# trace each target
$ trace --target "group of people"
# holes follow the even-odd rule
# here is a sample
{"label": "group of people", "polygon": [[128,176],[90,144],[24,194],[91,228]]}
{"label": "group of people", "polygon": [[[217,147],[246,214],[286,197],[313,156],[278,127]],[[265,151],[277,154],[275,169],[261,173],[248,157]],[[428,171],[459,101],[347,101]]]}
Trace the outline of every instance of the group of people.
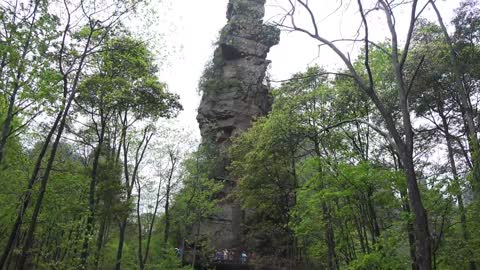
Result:
{"label": "group of people", "polygon": [[242,264],[246,264],[248,261],[248,255],[246,251],[242,251],[238,254],[236,250],[232,250],[224,249],[225,250],[220,250],[216,251],[215,258],[216,261],[223,262],[234,262],[238,261]]}

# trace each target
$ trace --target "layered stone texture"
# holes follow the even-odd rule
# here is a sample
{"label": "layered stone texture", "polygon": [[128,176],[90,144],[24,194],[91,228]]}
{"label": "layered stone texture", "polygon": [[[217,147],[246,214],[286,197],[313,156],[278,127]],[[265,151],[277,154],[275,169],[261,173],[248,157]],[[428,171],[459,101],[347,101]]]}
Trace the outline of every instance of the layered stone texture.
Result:
{"label": "layered stone texture", "polygon": [[278,44],[280,32],[277,28],[263,23],[265,0],[229,0],[227,12],[228,22],[221,31],[212,62],[206,69],[200,84],[200,88],[203,93],[197,117],[202,137],[203,143],[215,148],[218,154],[218,164],[211,176],[226,183],[222,197],[221,212],[201,225],[203,233],[209,236],[214,247],[218,249],[229,248],[241,248],[242,240],[240,224],[242,220],[242,213],[237,202],[227,199],[228,195],[235,186],[235,179],[231,179],[226,168],[229,163],[226,152],[232,138],[249,128],[255,118],[266,115],[271,108],[271,100],[267,88],[264,84],[266,70],[270,62],[266,58],[271,47]]}

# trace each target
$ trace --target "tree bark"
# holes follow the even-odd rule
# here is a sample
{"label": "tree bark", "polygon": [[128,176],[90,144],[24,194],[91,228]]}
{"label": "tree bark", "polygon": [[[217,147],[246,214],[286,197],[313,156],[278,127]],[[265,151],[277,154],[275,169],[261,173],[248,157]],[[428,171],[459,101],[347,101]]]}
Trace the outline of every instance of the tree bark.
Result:
{"label": "tree bark", "polygon": [[157,214],[160,201],[160,195],[161,185],[161,181],[160,181],[158,186],[156,198],[156,202],[153,214],[152,219],[150,223],[147,237],[147,241],[146,245],[145,254],[143,259],[143,263],[146,264],[148,259],[150,248],[151,238]]}
{"label": "tree bark", "polygon": [[28,182],[26,192],[19,208],[17,212],[17,216],[14,223],[2,255],[0,262],[0,270],[4,267],[8,257],[10,253],[13,249],[17,240],[17,236],[20,230],[23,220],[25,214],[30,202],[32,195],[33,190],[33,186],[37,178],[43,158],[45,157],[48,147],[61,119],[63,114],[63,110],[58,113],[58,114],[43,144],[42,148],[36,161],[34,169],[30,178]]}
{"label": "tree bark", "polygon": [[[34,240],[34,234],[40,211],[50,174],[60,142],[65,126],[68,113],[76,93],[77,86],[79,81],[82,68],[87,55],[87,53],[93,33],[92,29],[91,29],[79,63],[78,69],[76,73],[71,87],[71,91],[69,96],[63,113],[61,119],[56,137],[54,143],[50,152],[50,156],[44,173],[41,179],[41,184],[35,206],[32,216],[30,225],[27,234],[24,246],[23,245],[22,251],[17,268],[18,270],[22,270],[25,268],[25,264],[29,255],[30,248],[32,247]],[[68,82],[64,76],[64,83]],[[63,89],[68,89],[66,84]]]}
{"label": "tree bark", "polygon": [[404,163],[406,173],[408,181],[407,185],[410,204],[411,208],[415,216],[414,225],[416,248],[416,258],[420,270],[426,270],[431,269],[432,265],[431,254],[431,242],[426,211],[423,206],[414,168],[412,155],[410,158],[405,158]]}
{"label": "tree bark", "polygon": [[[142,161],[147,147],[153,134],[154,133],[148,134],[148,127],[144,130],[142,139],[136,151],[135,158],[135,162],[130,183],[128,167],[128,146],[126,139],[127,117],[127,112],[125,112],[124,124],[124,134],[122,143],[123,147],[124,163],[124,173],[126,188],[127,189],[126,200],[128,202],[132,196],[133,187],[138,180],[137,177],[139,167]],[[115,270],[121,270],[121,261],[123,250],[124,241],[125,235],[125,228],[126,230],[128,216],[124,216],[122,222],[121,221],[119,242],[117,252],[117,256]]]}
{"label": "tree bark", "polygon": [[102,151],[104,140],[106,126],[106,122],[103,115],[103,110],[104,109],[100,108],[101,112],[101,121],[99,133],[96,125],[96,130],[99,135],[97,147],[94,151],[94,157],[92,167],[91,179],[90,183],[89,192],[89,215],[87,219],[86,229],[84,239],[82,246],[80,269],[87,269],[87,261],[89,254],[89,245],[90,239],[93,234],[95,220],[96,202],[95,196],[96,194],[96,188],[98,181],[98,173],[99,161]]}
{"label": "tree bark", "polygon": [[331,216],[328,208],[325,202],[322,205],[323,216],[326,224],[324,225],[326,226],[325,233],[325,237],[327,245],[328,255],[328,269],[330,270],[334,270],[338,267],[337,266],[335,262],[336,255],[335,248],[335,241],[334,232],[331,220]]}
{"label": "tree bark", "polygon": [[[449,163],[453,178],[453,185],[456,187],[455,190],[457,192],[456,196],[460,213],[460,220],[463,238],[468,246],[469,238],[467,224],[466,212],[465,210],[462,193],[461,192],[461,187],[458,174],[455,160],[452,140],[452,136],[450,132],[448,123],[447,118],[444,112],[443,105],[439,99],[437,105],[439,115],[442,120],[443,129],[447,145]],[[476,265],[474,260],[469,260],[469,266],[470,270],[476,270]],[[473,258],[471,250],[468,250],[470,258]]]}
{"label": "tree bark", "polygon": [[121,268],[121,261],[122,257],[123,249],[125,234],[127,223],[126,219],[124,219],[121,223],[120,225],[119,240],[117,252],[115,267],[115,270],[120,270]]}
{"label": "tree bark", "polygon": [[404,139],[401,138],[395,125],[389,124],[394,122],[390,115],[384,115],[384,119],[388,119],[387,124],[387,128],[395,140],[400,157],[402,161],[407,179],[407,184],[409,201],[415,217],[414,223],[416,246],[416,258],[420,270],[428,270],[432,268],[432,253],[431,242],[427,214],[422,201],[413,159],[413,143],[414,141],[408,100],[409,90],[405,83],[403,72],[403,65],[406,59],[408,51],[408,47],[415,22],[417,1],[413,0],[409,36],[401,57],[399,56],[397,36],[390,6],[382,0],[379,1],[384,10],[392,37],[392,67],[394,68],[396,81],[398,85],[399,106],[402,116]]}
{"label": "tree bark", "polygon": [[[192,270],[195,268],[195,264],[197,263],[196,256],[197,258],[197,246],[198,238],[200,234],[200,229],[201,223],[199,220],[197,223],[197,231],[195,235],[194,245],[193,252],[192,265],[191,263]],[[200,220],[201,218],[197,219]]]}
{"label": "tree bark", "polygon": [[140,270],[144,270],[144,262],[142,248],[142,230],[141,215],[140,211],[141,193],[141,189],[140,185],[137,180],[138,197],[137,198],[137,205],[136,209],[137,213],[137,217],[138,235],[138,248],[137,252]]}
{"label": "tree bark", "polygon": [[94,269],[98,269],[100,264],[102,248],[104,244],[105,235],[106,227],[106,218],[104,217],[101,222],[97,238],[95,255],[94,262]]}
{"label": "tree bark", "polygon": [[[416,254],[415,233],[414,226],[413,228],[413,223],[408,220],[406,225],[408,236],[409,246],[409,250],[411,261],[411,266],[412,270],[418,270],[419,268],[417,261]],[[400,191],[401,194],[401,198],[403,202],[402,205],[403,210],[410,216],[411,212],[407,196],[405,189],[404,191]]]}
{"label": "tree bark", "polygon": [[[325,241],[327,245],[327,250],[328,258],[327,262],[329,270],[335,270],[338,266],[336,262],[335,239],[333,226],[329,207],[326,202],[323,202],[321,208],[322,206],[322,211],[323,217],[325,224]],[[320,144],[319,140],[316,135],[312,140],[314,144],[314,150],[316,155],[320,162],[322,155],[320,148]],[[323,170],[321,165],[319,162],[318,169],[318,173],[321,174]],[[322,183],[322,189],[324,186]]]}
{"label": "tree bark", "polygon": [[437,18],[443,32],[445,41],[450,51],[450,60],[454,71],[455,79],[455,87],[457,91],[461,107],[464,112],[465,120],[467,127],[468,135],[468,139],[470,147],[473,168],[472,172],[473,176],[473,186],[477,198],[480,193],[480,146],[477,134],[477,130],[474,118],[474,114],[470,98],[464,86],[462,78],[463,71],[462,70],[461,64],[458,59],[458,54],[455,49],[453,42],[450,37],[441,15],[434,1],[429,0],[429,2],[435,11]]}
{"label": "tree bark", "polygon": [[164,239],[164,243],[167,243],[168,241],[170,230],[170,212],[169,214],[170,206],[170,195],[172,187],[172,180],[175,168],[176,168],[177,161],[177,157],[174,156],[173,150],[169,152],[169,156],[171,164],[171,165],[167,181],[165,201],[165,205],[164,209],[165,213],[165,222]]}
{"label": "tree bark", "polygon": [[[432,266],[431,261],[431,243],[427,215],[423,205],[415,171],[413,159],[413,135],[408,102],[408,97],[409,89],[407,88],[403,74],[404,65],[407,59],[410,44],[414,29],[415,23],[418,17],[416,9],[419,0],[412,0],[411,7],[410,22],[407,37],[403,50],[400,55],[392,8],[385,0],[378,0],[378,7],[384,11],[388,26],[390,30],[392,43],[392,53],[390,54],[399,96],[399,106],[403,124],[403,128],[399,129],[393,117],[375,90],[374,78],[370,67],[369,56],[370,50],[369,31],[365,12],[363,9],[361,0],[357,0],[362,21],[365,32],[364,41],[365,39],[365,55],[364,67],[367,72],[368,80],[366,80],[359,74],[354,66],[351,62],[349,56],[345,54],[332,42],[320,35],[315,15],[309,6],[308,1],[298,0],[298,7],[290,0],[292,8],[288,14],[291,19],[292,26],[286,26],[288,29],[304,33],[326,45],[336,53],[343,61],[350,73],[350,75],[358,85],[361,90],[370,98],[380,113],[385,123],[388,134],[380,131],[382,135],[386,137],[398,153],[403,164],[407,180],[407,184],[409,200],[414,216],[414,226],[416,242],[417,261],[419,265],[419,270],[430,270]],[[309,16],[313,27],[313,32],[297,26],[293,15],[298,10],[300,6],[304,8]]]}

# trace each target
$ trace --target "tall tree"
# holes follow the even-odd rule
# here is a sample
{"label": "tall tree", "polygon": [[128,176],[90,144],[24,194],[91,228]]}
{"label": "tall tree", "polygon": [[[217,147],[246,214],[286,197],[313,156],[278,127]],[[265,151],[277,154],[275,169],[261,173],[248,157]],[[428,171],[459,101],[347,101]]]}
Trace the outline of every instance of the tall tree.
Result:
{"label": "tall tree", "polygon": [[[76,95],[81,76],[89,57],[97,51],[104,43],[106,35],[116,26],[120,17],[130,10],[131,6],[127,3],[118,5],[106,10],[101,16],[97,12],[96,7],[84,6],[84,3],[69,3],[65,2],[61,10],[66,14],[65,19],[62,23],[63,30],[59,32],[61,36],[55,54],[57,61],[57,71],[60,75],[62,88],[61,101],[57,104],[59,108],[41,149],[36,160],[25,194],[21,202],[16,219],[0,261],[0,267],[3,267],[11,251],[16,240],[27,208],[32,198],[33,186],[40,175],[40,185],[31,219],[26,234],[21,254],[18,261],[18,269],[25,269],[32,245],[34,241],[34,234],[50,174],[55,160],[57,150],[64,131],[71,106]],[[47,163],[41,173],[41,167],[52,139],[53,143],[50,149]],[[72,24],[73,16],[77,16],[78,13],[81,19],[78,24]],[[79,8],[84,12],[79,14]],[[84,28],[79,29],[79,24]]]}
{"label": "tall tree", "polygon": [[[88,256],[89,240],[93,231],[95,211],[95,191],[98,180],[97,172],[99,159],[106,138],[106,132],[115,132],[117,128],[126,129],[136,121],[142,120],[149,116],[156,117],[173,115],[179,106],[176,97],[165,91],[165,86],[155,78],[156,69],[152,62],[151,54],[143,43],[128,37],[114,38],[107,42],[103,52],[98,59],[99,65],[97,73],[85,79],[81,86],[83,90],[78,100],[78,107],[91,118],[94,133],[97,137],[92,167],[92,178],[89,195],[90,215],[87,221],[87,225],[82,256],[82,267],[86,268],[86,260]],[[118,149],[117,155],[119,155],[121,144],[127,141],[126,131],[121,133],[122,140],[116,140],[117,134],[107,134],[111,142],[117,141],[117,145],[110,145],[114,149]],[[131,123],[121,122],[122,126],[118,127],[119,114],[126,117],[130,110],[137,114]],[[124,158],[124,172],[128,172],[127,163],[128,147],[123,144]],[[127,201],[131,195],[131,191],[136,184],[133,180],[127,187]],[[159,107],[154,107],[156,103]]]}
{"label": "tall tree", "polygon": [[480,145],[477,133],[477,127],[474,118],[475,118],[471,100],[468,92],[462,79],[464,75],[464,70],[458,56],[459,54],[452,39],[449,34],[441,14],[434,1],[428,1],[435,11],[436,15],[444,36],[445,44],[448,46],[450,55],[450,62],[452,66],[455,77],[455,86],[458,93],[459,103],[464,114],[467,130],[473,166],[472,175],[473,175],[474,187],[478,190],[480,183]]}
{"label": "tall tree", "polygon": [[[348,76],[352,77],[363,93],[369,97],[382,117],[387,132],[383,132],[391,143],[393,148],[398,152],[407,180],[409,202],[414,215],[414,226],[416,246],[416,261],[412,263],[414,269],[428,270],[432,268],[431,249],[431,241],[428,223],[428,218],[423,203],[413,158],[414,150],[414,135],[409,103],[410,85],[415,78],[408,78],[405,73],[405,64],[408,58],[410,46],[415,24],[419,15],[423,10],[418,8],[418,1],[415,0],[408,4],[410,8],[410,19],[404,45],[400,45],[395,23],[395,8],[390,2],[381,0],[374,2],[376,8],[384,13],[385,22],[389,29],[391,42],[390,50],[386,51],[392,67],[392,75],[394,76],[398,98],[396,105],[401,116],[401,124],[396,123],[392,110],[387,107],[380,95],[377,84],[372,73],[370,58],[371,47],[375,46],[369,38],[371,34],[369,27],[368,16],[373,9],[364,9],[364,2],[358,0],[357,5],[363,31],[362,41],[364,46],[364,63],[362,67],[355,67],[348,56],[332,41],[322,35],[314,11],[308,1],[298,0],[290,1],[291,7],[285,17],[290,22],[285,21],[280,25],[287,29],[304,33],[328,47],[338,55],[347,68]],[[309,29],[299,25],[295,18],[301,8],[309,14],[311,24]],[[366,76],[361,75],[365,70]]]}
{"label": "tall tree", "polygon": [[[57,34],[55,30],[57,19],[48,12],[48,1],[37,0],[29,2],[26,7],[23,3],[8,1],[0,7],[0,17],[2,21],[0,38],[3,44],[0,49],[1,60],[0,65],[0,88],[3,95],[6,111],[0,120],[1,125],[0,134],[0,162],[4,160],[8,139],[16,134],[30,124],[33,119],[40,114],[42,99],[45,99],[45,88],[50,82],[54,84],[57,77],[53,76],[52,67],[48,64],[51,59],[47,50],[48,46],[52,43]],[[22,124],[14,125],[15,119],[20,120]]]}

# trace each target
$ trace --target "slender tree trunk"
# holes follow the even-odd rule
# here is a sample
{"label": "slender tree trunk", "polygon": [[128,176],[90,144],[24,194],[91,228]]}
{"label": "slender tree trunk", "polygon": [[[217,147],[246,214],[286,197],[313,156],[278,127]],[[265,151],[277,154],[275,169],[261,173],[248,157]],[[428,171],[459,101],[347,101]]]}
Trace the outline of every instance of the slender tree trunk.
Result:
{"label": "slender tree trunk", "polygon": [[[18,234],[27,208],[30,202],[33,186],[38,174],[43,159],[45,155],[52,137],[57,128],[59,122],[63,113],[62,109],[58,114],[51,129],[50,130],[46,138],[42,148],[37,158],[33,172],[28,182],[26,192],[18,209],[16,218],[0,260],[0,270],[4,267],[17,239]],[[18,91],[18,87],[14,87],[14,92],[10,98],[6,121],[3,123],[0,144],[0,164],[4,156],[4,150],[9,133],[11,122],[13,115],[13,110],[16,92]],[[30,28],[30,32],[23,54],[25,54],[28,50],[30,40],[33,29],[33,22],[35,21],[36,11],[38,7],[39,1],[35,1],[34,15],[32,21],[32,27]],[[20,80],[20,75],[18,72],[17,76]],[[11,102],[13,97],[13,103]]]}
{"label": "slender tree trunk", "polygon": [[432,268],[432,252],[430,234],[428,224],[428,219],[426,211],[423,204],[414,165],[413,156],[413,134],[408,101],[408,91],[403,80],[403,73],[401,70],[400,64],[395,64],[397,81],[400,82],[399,91],[399,97],[403,123],[403,128],[405,132],[405,142],[397,145],[400,153],[399,154],[403,164],[407,179],[407,184],[409,201],[415,217],[414,220],[415,237],[416,243],[417,261],[420,270],[428,270]]}
{"label": "slender tree trunk", "polygon": [[[25,268],[25,264],[29,255],[30,248],[32,247],[34,240],[34,234],[44,196],[45,194],[48,181],[53,165],[63,131],[65,127],[67,116],[73,100],[76,94],[76,89],[80,78],[80,74],[85,60],[86,59],[93,31],[90,31],[82,56],[79,63],[77,72],[76,72],[74,80],[72,84],[71,91],[62,116],[54,143],[50,152],[50,156],[44,173],[41,179],[41,184],[35,206],[32,216],[30,225],[27,234],[24,246],[23,246],[17,269],[22,270]],[[64,89],[68,89],[66,85],[64,85]],[[67,81],[64,78],[64,83]]]}
{"label": "slender tree trunk", "polygon": [[164,243],[167,243],[168,241],[169,236],[170,232],[170,217],[169,208],[170,186],[168,186],[167,189],[166,200],[164,209],[165,211],[165,224],[164,239]]}
{"label": "slender tree trunk", "polygon": [[368,188],[367,201],[367,203],[369,215],[370,216],[373,230],[373,234],[375,235],[375,238],[379,238],[380,236],[380,227],[378,222],[377,213],[376,214],[374,203],[372,199],[373,193],[373,189],[370,185]]}
{"label": "slender tree trunk", "polygon": [[97,239],[95,255],[94,262],[94,269],[98,269],[100,261],[101,256],[102,248],[104,244],[105,235],[106,227],[106,217],[103,217],[101,222]]}
{"label": "slender tree trunk", "polygon": [[431,241],[429,232],[427,215],[422,202],[420,192],[418,187],[416,174],[414,168],[412,155],[410,158],[404,158],[403,162],[408,181],[407,185],[408,189],[409,201],[415,217],[413,225],[414,225],[416,248],[416,259],[420,270],[426,270],[431,269],[432,265]]}
{"label": "slender tree trunk", "polygon": [[27,184],[27,188],[18,211],[17,212],[17,216],[13,225],[10,233],[0,261],[0,268],[1,270],[4,266],[10,253],[13,249],[15,245],[14,244],[18,242],[17,240],[17,236],[20,230],[23,220],[25,214],[30,202],[32,196],[33,188],[35,182],[38,176],[43,159],[45,157],[48,147],[62,117],[64,111],[62,109],[57,115],[53,125],[50,130],[44,142],[41,150],[38,156],[31,176]]}
{"label": "slender tree trunk", "polygon": [[361,227],[360,222],[357,216],[355,214],[355,226],[359,239],[359,240],[361,247],[363,253],[366,254],[367,252],[365,245],[365,241],[363,235]]}
{"label": "slender tree trunk", "polygon": [[[407,224],[406,225],[409,243],[409,247],[410,255],[412,263],[411,264],[412,270],[418,270],[419,268],[416,256],[415,234],[415,230],[413,224],[410,220],[407,220]],[[403,209],[409,216],[411,212],[406,192],[404,191],[405,192],[401,192],[402,201],[406,201],[403,205]]]}
{"label": "slender tree trunk", "polygon": [[184,234],[185,236],[185,233],[181,233],[183,234],[182,237],[181,252],[180,250],[181,254],[180,253],[181,259],[180,257],[181,266],[183,267],[185,263],[185,242],[186,240]]}
{"label": "slender tree trunk", "polygon": [[445,41],[450,51],[450,58],[452,66],[454,70],[455,80],[455,87],[457,91],[462,109],[465,113],[465,118],[467,126],[468,136],[472,159],[473,167],[473,185],[477,198],[480,193],[480,147],[476,125],[474,119],[474,114],[470,98],[464,86],[462,78],[463,71],[462,70],[461,64],[458,59],[456,50],[455,50],[453,42],[450,37],[441,15],[434,1],[430,0],[430,3],[436,13],[438,21],[443,31]]}
{"label": "slender tree trunk", "polygon": [[[416,257],[415,231],[413,224],[408,218],[406,226],[408,236],[409,244],[409,248],[411,260],[411,266],[412,270],[418,270],[419,268]],[[400,188],[400,196],[402,203],[402,210],[406,213],[408,217],[411,213],[410,206],[408,199],[407,190]],[[391,149],[391,154],[394,161],[396,165],[395,168],[397,170],[404,170],[403,165],[397,153]]]}
{"label": "slender tree trunk", "polygon": [[144,264],[142,248],[142,231],[141,214],[140,210],[141,194],[141,189],[140,185],[137,180],[137,187],[138,191],[137,204],[136,210],[137,214],[138,237],[138,258],[140,270],[144,270]]}
{"label": "slender tree trunk", "polygon": [[[328,255],[328,266],[329,270],[335,270],[338,266],[336,262],[335,239],[330,210],[326,202],[323,202],[321,207],[322,207],[323,218],[325,222],[325,241],[327,245]],[[322,154],[320,148],[320,142],[316,136],[313,140],[314,146],[314,150],[319,162],[318,169],[318,173],[321,174],[323,170],[320,161]],[[324,186],[322,183],[322,189]]]}
{"label": "slender tree trunk", "polygon": [[[448,157],[453,178],[453,183],[456,188],[455,189],[457,193],[456,196],[459,208],[460,214],[460,219],[462,231],[462,235],[464,240],[468,245],[469,241],[469,237],[468,232],[466,215],[460,183],[455,160],[453,147],[452,140],[452,135],[450,134],[448,122],[443,109],[443,105],[441,102],[437,102],[437,106],[439,114],[441,118],[448,150]],[[474,260],[469,260],[469,266],[470,270],[476,270],[476,265]],[[471,250],[468,250],[470,258],[474,258]]]}
{"label": "slender tree trunk", "polygon": [[[62,262],[70,250],[71,245],[67,245],[67,246],[60,255],[57,261],[58,262]],[[71,243],[72,236],[74,231],[73,229],[70,229],[66,240],[66,243]]]}
{"label": "slender tree trunk", "polygon": [[[31,176],[29,179],[26,192],[18,210],[16,219],[13,226],[8,238],[7,243],[0,259],[0,269],[3,269],[8,258],[10,253],[18,241],[17,236],[20,230],[21,225],[27,208],[30,203],[31,198],[33,190],[33,186],[38,176],[43,159],[46,154],[48,147],[55,132],[61,120],[64,113],[64,108],[58,112],[58,113],[53,125],[48,133],[40,152],[38,156]],[[67,78],[65,75],[63,78],[64,98],[67,98]],[[65,37],[69,29],[69,22],[64,31],[64,35],[61,52],[63,50],[65,43]],[[65,100],[61,106],[64,107],[65,105]],[[8,264],[9,264],[11,260],[8,260]],[[62,56],[59,58],[62,59]]]}
{"label": "slender tree trunk", "polygon": [[[22,253],[19,259],[19,263],[17,269],[22,270],[25,268],[25,264],[29,255],[30,248],[32,247],[34,240],[34,233],[35,231],[43,200],[46,190],[49,177],[58,148],[65,124],[67,115],[63,115],[56,138],[51,150],[49,159],[46,167],[45,172],[41,179],[41,183],[31,220],[24,245],[22,249]],[[72,97],[66,107],[65,112],[67,112],[73,99],[73,92]]]}
{"label": "slender tree trunk", "polygon": [[195,237],[194,243],[193,256],[192,262],[191,267],[192,265],[192,270],[194,269],[196,263],[197,263],[196,259],[197,255],[197,245],[198,239],[200,232],[200,228],[201,224],[199,221],[197,224],[197,231]]}
{"label": "slender tree trunk", "polygon": [[[127,198],[126,196],[127,201],[130,199],[131,189],[130,185],[133,185],[133,179],[131,184],[129,179],[128,162],[128,148],[126,140],[127,124],[128,126],[127,117],[127,110],[125,113],[123,120],[122,134],[120,143],[123,150],[124,174],[127,192]],[[116,263],[115,270],[121,270],[121,261],[123,250],[124,241],[125,233],[127,222],[128,217],[124,217],[120,225],[119,237],[119,241],[117,251]]]}
{"label": "slender tree trunk", "polygon": [[325,222],[325,238],[327,246],[328,254],[328,269],[331,270],[335,270],[336,268],[335,257],[336,259],[335,244],[335,240],[333,227],[331,223],[331,217],[330,212],[326,203],[323,203],[322,206],[323,215]]}
{"label": "slender tree trunk", "polygon": [[365,233],[365,237],[368,241],[368,236],[366,232],[368,228],[368,230],[370,234],[372,245],[375,245],[376,241],[376,238],[374,232],[373,226],[370,217],[369,219],[369,214],[363,198],[363,196],[358,196],[358,206],[361,217],[363,221]]}
{"label": "slender tree trunk", "polygon": [[[3,52],[1,60],[2,59],[0,63],[0,80],[4,80],[3,76],[4,70],[7,64],[7,52]],[[4,44],[5,44],[6,47],[10,46],[11,42],[11,38],[5,38],[7,39]],[[6,83],[2,81],[2,85],[0,86],[4,86],[5,84]]]}
{"label": "slender tree trunk", "polygon": [[30,48],[31,41],[35,23],[37,16],[37,10],[41,0],[35,0],[34,9],[32,15],[32,20],[30,23],[29,32],[25,41],[23,48],[19,66],[17,67],[17,71],[15,79],[13,85],[13,90],[11,94],[9,99],[7,112],[6,117],[2,125],[0,136],[0,162],[1,164],[5,155],[5,149],[11,130],[11,125],[13,121],[14,115],[14,111],[16,99],[21,86],[20,82],[23,78],[25,65],[26,60],[25,59]]}
{"label": "slender tree trunk", "polygon": [[383,0],[378,1],[385,14],[392,38],[392,50],[391,59],[398,90],[399,103],[403,126],[401,130],[404,135],[403,139],[397,128],[394,120],[390,113],[386,110],[383,104],[373,92],[369,94],[385,120],[387,129],[393,138],[406,175],[409,203],[414,215],[414,226],[416,245],[416,258],[420,270],[428,270],[432,269],[432,249],[427,214],[423,204],[419,187],[413,159],[413,149],[414,137],[411,120],[409,106],[409,93],[410,89],[406,85],[403,71],[405,62],[408,55],[409,46],[418,14],[416,14],[417,0],[412,1],[412,5],[410,26],[405,47],[400,56],[396,29],[391,6]]}
{"label": "slender tree trunk", "polygon": [[155,222],[158,209],[160,202],[161,180],[158,185],[157,193],[156,198],[156,202],[153,214],[152,219],[150,223],[147,237],[147,241],[146,246],[145,253],[143,261],[144,264],[146,264],[148,259],[150,248],[151,238]]}
{"label": "slender tree trunk", "polygon": [[170,159],[171,165],[167,181],[165,201],[164,213],[165,215],[165,224],[164,239],[164,243],[167,243],[168,241],[169,236],[170,232],[170,212],[169,214],[170,206],[170,197],[172,186],[172,180],[174,172],[177,162],[177,158],[175,157],[173,151],[168,154],[170,155]]}
{"label": "slender tree trunk", "polygon": [[365,220],[365,216],[364,218],[363,213],[361,213],[361,218],[362,224],[361,228],[363,233],[363,237],[365,240],[366,247],[367,253],[370,253],[371,251],[370,242],[369,244],[367,229],[367,225]]}
{"label": "slender tree trunk", "polygon": [[123,249],[125,234],[127,223],[126,219],[125,219],[121,222],[120,226],[119,241],[118,246],[116,259],[115,270],[120,270],[121,268],[121,261],[122,257]]}
{"label": "slender tree trunk", "polygon": [[[147,147],[154,133],[148,134],[148,129],[145,129],[143,133],[143,137],[136,151],[135,158],[135,162],[132,174],[131,183],[129,179],[128,162],[128,146],[126,140],[126,129],[124,129],[125,135],[122,143],[123,147],[124,161],[124,168],[125,180],[127,192],[126,197],[126,201],[129,201],[131,197],[133,189],[133,185],[138,181],[137,176],[139,167],[142,161]],[[125,236],[125,232],[127,224],[128,216],[124,216],[122,222],[120,229],[120,234],[118,247],[117,252],[117,256],[115,270],[121,270],[121,261],[123,250],[124,240]],[[126,127],[127,120],[126,111],[125,116],[124,127]]]}
{"label": "slender tree trunk", "polygon": [[92,167],[91,178],[89,190],[89,214],[87,220],[86,229],[84,239],[82,246],[81,260],[80,265],[80,269],[87,269],[87,261],[89,254],[89,245],[90,239],[93,234],[95,224],[96,200],[96,188],[98,181],[98,175],[99,161],[102,151],[104,140],[106,125],[106,121],[103,114],[103,110],[101,107],[101,121],[99,134],[98,131],[98,126],[97,129],[97,133],[99,135],[97,147],[94,151],[94,157]]}

